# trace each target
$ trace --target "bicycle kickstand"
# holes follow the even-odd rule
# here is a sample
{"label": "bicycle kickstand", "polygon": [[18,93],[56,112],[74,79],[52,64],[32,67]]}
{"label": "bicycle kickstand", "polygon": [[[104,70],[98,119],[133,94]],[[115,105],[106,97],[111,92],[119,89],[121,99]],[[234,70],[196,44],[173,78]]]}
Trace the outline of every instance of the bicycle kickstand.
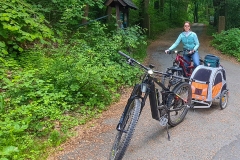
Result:
{"label": "bicycle kickstand", "polygon": [[170,139],[170,135],[168,127],[169,126],[168,123],[166,127],[167,127],[168,140],[171,141]]}

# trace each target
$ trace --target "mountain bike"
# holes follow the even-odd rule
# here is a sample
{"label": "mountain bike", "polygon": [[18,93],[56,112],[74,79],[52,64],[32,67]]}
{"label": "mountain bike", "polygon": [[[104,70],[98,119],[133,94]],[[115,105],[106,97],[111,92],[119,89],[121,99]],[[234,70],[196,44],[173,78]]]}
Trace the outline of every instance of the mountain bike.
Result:
{"label": "mountain bike", "polygon": [[[186,77],[181,77],[158,71],[152,69],[155,67],[152,64],[147,67],[137,61],[119,50],[119,54],[126,58],[129,65],[136,66],[144,70],[144,74],[141,79],[140,83],[135,85],[125,107],[116,129],[117,133],[111,150],[109,159],[114,159],[118,160],[122,159],[128,147],[130,142],[137,123],[141,113],[146,101],[147,97],[149,97],[152,118],[160,122],[160,126],[166,126],[167,128],[168,140],[170,140],[170,136],[168,128],[169,125],[173,127],[177,125],[183,121],[190,107],[192,97],[192,93],[190,85],[185,81]],[[181,79],[175,87],[171,90],[170,90],[162,84],[160,79],[163,75],[170,78],[176,78]],[[162,89],[160,92],[160,87]]]}
{"label": "mountain bike", "polygon": [[[171,54],[173,59],[174,59],[173,64],[171,67],[167,68],[166,72],[173,75],[187,77],[188,79],[191,75],[195,67],[194,66],[192,61],[188,62],[190,61],[185,60],[182,54],[180,53],[185,53],[189,51],[181,50],[179,51],[170,51],[167,53]],[[167,76],[163,76],[162,79],[162,83],[168,86],[168,88],[169,88],[173,86],[178,83],[179,79],[171,79],[171,81],[167,80],[168,78]],[[200,65],[203,64],[203,61],[200,57]],[[176,57],[172,56],[175,55],[172,53],[176,53]],[[188,81],[189,79],[185,80]],[[186,62],[186,66],[185,64]],[[169,83],[166,83],[167,82]]]}
{"label": "mountain bike", "polygon": [[[169,51],[169,54],[171,54],[173,59],[174,59],[173,64],[173,66],[169,68],[169,70],[173,70],[178,71],[177,75],[181,76],[190,77],[192,73],[195,68],[193,64],[192,59],[190,62],[184,59],[183,55],[181,55],[181,53],[183,54],[189,51],[185,50],[181,50],[179,51]],[[203,63],[203,61],[200,57],[199,61],[200,60],[199,64],[202,65]],[[176,57],[174,58],[172,53],[176,53]],[[182,69],[177,69],[175,68],[179,67]],[[186,62],[186,66],[185,64]]]}

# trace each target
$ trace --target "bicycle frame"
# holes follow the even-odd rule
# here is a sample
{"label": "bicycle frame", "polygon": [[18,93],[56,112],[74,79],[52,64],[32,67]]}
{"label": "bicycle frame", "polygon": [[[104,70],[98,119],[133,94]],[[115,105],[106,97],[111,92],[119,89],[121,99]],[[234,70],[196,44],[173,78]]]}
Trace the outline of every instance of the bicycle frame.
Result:
{"label": "bicycle frame", "polygon": [[[188,101],[183,99],[178,95],[173,92],[168,88],[164,86],[164,84],[160,82],[157,78],[152,76],[152,74],[149,74],[149,71],[154,73],[172,77],[173,78],[178,78],[185,79],[187,78],[176,76],[174,76],[168,73],[158,72],[159,71],[154,71],[151,69],[155,67],[151,65],[150,64],[150,68],[147,68],[139,63],[140,62],[135,61],[128,56],[123,53],[119,52],[121,54],[127,58],[128,58],[128,63],[131,64],[136,63],[146,70],[149,70],[145,74],[140,84],[136,84],[133,90],[121,117],[118,124],[116,128],[119,131],[123,131],[121,126],[123,122],[123,120],[125,116],[129,106],[128,104],[136,97],[141,99],[141,112],[145,104],[146,100],[149,95],[150,106],[151,110],[152,118],[159,121],[161,117],[161,112],[158,111],[160,110],[164,110],[168,112],[171,111],[167,108],[166,104],[166,101],[167,97],[171,94],[175,95],[179,98],[185,102]],[[156,84],[163,89],[160,93],[156,86]],[[161,101],[159,100],[162,99]],[[179,110],[182,108],[178,109]]]}
{"label": "bicycle frame", "polygon": [[[188,77],[190,77],[192,73],[192,72],[194,69],[194,67],[191,61],[190,62],[185,59],[184,58],[184,57],[179,53],[184,52],[186,51],[170,51],[170,55],[172,52],[177,54],[175,58],[173,58],[173,55],[172,58],[174,59],[173,64],[173,66],[177,66],[181,68],[182,68],[183,74],[183,76]],[[170,67],[169,69],[171,70]]]}
{"label": "bicycle frame", "polygon": [[[118,131],[122,131],[121,126],[122,123],[127,111],[129,106],[128,104],[131,103],[132,100],[136,98],[136,97],[141,99],[141,112],[145,104],[146,100],[149,95],[150,106],[153,119],[160,120],[161,115],[159,115],[159,111],[161,104],[165,104],[167,94],[165,94],[163,93],[174,94],[173,92],[169,91],[169,89],[167,88],[160,82],[155,78],[147,74],[141,84],[136,84],[133,90],[121,117],[118,124],[116,128]],[[158,90],[159,89],[156,89],[155,83],[156,83],[161,87],[163,88],[162,95],[162,103],[160,100],[160,94]],[[166,105],[162,105],[163,108],[167,110],[167,109]]]}
{"label": "bicycle frame", "polygon": [[[190,62],[184,59],[184,57],[179,53],[183,51],[179,51],[178,53],[177,51],[177,54],[173,63],[173,64],[175,63],[179,65],[183,70],[183,72],[185,77],[190,77],[194,68],[194,67],[192,63],[193,62]],[[185,64],[186,62],[187,66],[186,68]]]}
{"label": "bicycle frame", "polygon": [[[131,139],[135,129],[136,125],[141,114],[143,108],[148,96],[149,98],[151,111],[153,119],[159,121],[161,126],[166,126],[167,128],[168,140],[170,140],[170,136],[168,128],[168,125],[175,126],[182,122],[188,111],[192,97],[190,85],[183,80],[187,79],[182,76],[178,76],[167,72],[161,72],[153,70],[154,66],[150,65],[147,67],[120,51],[118,53],[125,57],[130,65],[137,64],[140,68],[144,69],[145,73],[143,77],[141,77],[141,82],[135,85],[122,114],[118,124],[116,128],[118,132],[117,133],[110,154],[110,159],[122,159],[126,151]],[[159,76],[163,76],[169,78],[170,80],[175,79],[180,79],[179,83],[171,90],[164,85],[160,80]],[[160,92],[157,87],[161,87],[162,89]]]}

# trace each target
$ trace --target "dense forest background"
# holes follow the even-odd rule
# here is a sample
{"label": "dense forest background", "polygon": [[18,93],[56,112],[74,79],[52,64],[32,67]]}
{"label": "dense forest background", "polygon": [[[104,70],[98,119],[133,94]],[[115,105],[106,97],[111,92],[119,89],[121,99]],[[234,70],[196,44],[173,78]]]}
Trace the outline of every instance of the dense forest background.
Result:
{"label": "dense forest background", "polygon": [[[144,60],[149,39],[154,39],[158,35],[173,27],[181,27],[186,20],[197,23],[205,23],[212,31],[213,40],[211,44],[224,54],[228,54],[240,60],[239,34],[240,18],[239,9],[240,1],[236,0],[132,0],[138,9],[130,9],[128,27],[122,28],[117,25],[116,11],[113,6],[110,16],[108,12],[109,8],[104,4],[105,0],[37,0],[1,0],[0,5],[0,105],[0,160],[15,159],[42,159],[51,153],[51,148],[59,145],[75,133],[70,130],[75,126],[80,125],[93,118],[103,111],[107,109],[110,104],[118,100],[122,87],[131,86],[136,82],[136,73],[141,71],[132,69],[126,70],[128,66],[117,53],[118,49],[124,51],[140,61]],[[225,30],[218,33],[218,16],[225,16]],[[213,23],[208,20],[211,15],[215,18]]]}

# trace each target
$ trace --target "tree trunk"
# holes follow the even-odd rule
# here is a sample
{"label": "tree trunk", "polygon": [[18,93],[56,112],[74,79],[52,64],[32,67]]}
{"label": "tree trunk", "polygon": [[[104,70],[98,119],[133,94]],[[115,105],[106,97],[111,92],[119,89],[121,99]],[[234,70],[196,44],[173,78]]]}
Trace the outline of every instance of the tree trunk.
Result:
{"label": "tree trunk", "polygon": [[148,28],[148,12],[147,14],[148,8],[149,0],[143,0],[144,3],[142,4],[144,5],[143,10],[143,26],[144,28]]}
{"label": "tree trunk", "polygon": [[116,18],[118,26],[117,27],[118,29],[121,28],[121,23],[122,25],[120,18],[120,13],[119,4],[116,4]]}
{"label": "tree trunk", "polygon": [[226,3],[225,0],[221,0],[220,3],[220,8],[219,15],[221,16],[225,16],[225,7]]}
{"label": "tree trunk", "polygon": [[198,2],[194,2],[194,23],[197,23],[198,21]]}
{"label": "tree trunk", "polygon": [[163,13],[164,11],[164,0],[160,0],[160,13]]}
{"label": "tree trunk", "polygon": [[148,29],[148,35],[150,35],[150,21],[148,13],[149,0],[144,0],[144,14],[143,27]]}
{"label": "tree trunk", "polygon": [[89,5],[87,4],[84,9],[84,18],[82,20],[82,24],[87,23],[88,16],[89,12]]}
{"label": "tree trunk", "polygon": [[169,19],[172,20],[172,0],[170,0],[169,3],[169,11],[170,9],[169,14]]}
{"label": "tree trunk", "polygon": [[109,22],[112,17],[111,18],[112,11],[112,7],[108,6],[107,9],[107,14],[108,16],[107,21]]}

